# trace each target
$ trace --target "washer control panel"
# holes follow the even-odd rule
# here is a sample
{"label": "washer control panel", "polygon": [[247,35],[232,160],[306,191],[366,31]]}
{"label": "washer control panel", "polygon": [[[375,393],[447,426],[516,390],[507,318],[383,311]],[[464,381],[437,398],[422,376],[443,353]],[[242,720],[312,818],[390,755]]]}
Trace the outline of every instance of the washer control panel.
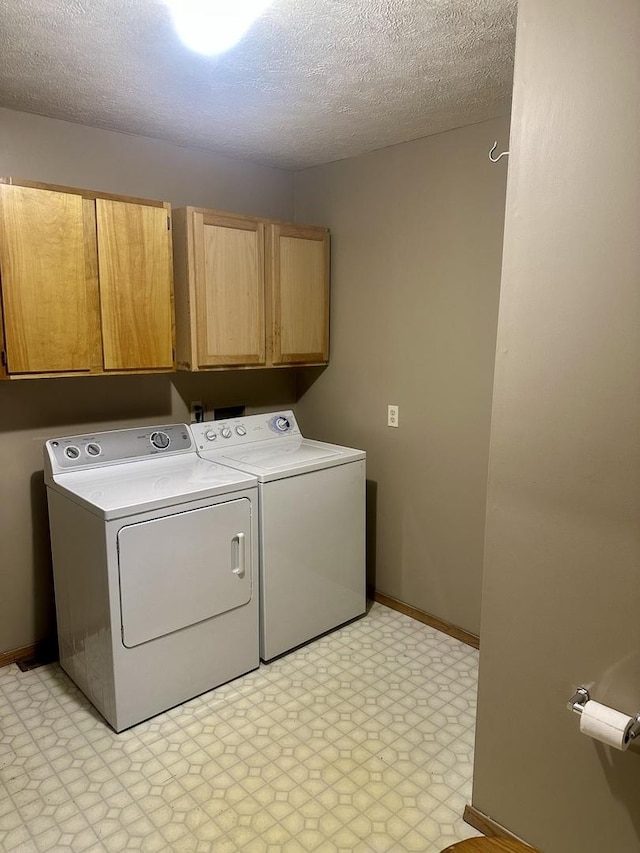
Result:
{"label": "washer control panel", "polygon": [[301,434],[292,411],[279,412],[248,416],[225,420],[191,424],[191,430],[198,450],[219,450],[226,447],[242,445],[262,440]]}
{"label": "washer control panel", "polygon": [[156,426],[119,430],[53,439],[46,442],[45,448],[54,467],[62,471],[148,458],[160,455],[194,451],[190,430],[183,423],[164,426]]}

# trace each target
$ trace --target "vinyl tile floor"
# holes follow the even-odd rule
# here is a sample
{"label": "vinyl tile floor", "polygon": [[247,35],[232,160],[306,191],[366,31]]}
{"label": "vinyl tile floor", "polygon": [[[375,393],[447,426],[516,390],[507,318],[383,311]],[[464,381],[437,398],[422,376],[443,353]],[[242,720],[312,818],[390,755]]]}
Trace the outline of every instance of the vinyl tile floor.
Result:
{"label": "vinyl tile floor", "polygon": [[478,651],[376,602],[366,616],[274,662],[120,734],[113,732],[55,663],[22,674],[14,664],[0,670],[0,850],[33,853],[61,851],[181,851],[192,853],[251,853],[419,851],[437,853],[453,842],[478,834],[460,819],[471,793]]}

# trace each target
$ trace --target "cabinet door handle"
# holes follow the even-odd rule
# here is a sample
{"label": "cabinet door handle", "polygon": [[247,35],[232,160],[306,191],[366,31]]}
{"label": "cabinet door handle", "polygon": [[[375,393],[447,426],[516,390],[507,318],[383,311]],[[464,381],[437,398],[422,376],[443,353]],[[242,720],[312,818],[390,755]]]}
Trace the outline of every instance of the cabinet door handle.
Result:
{"label": "cabinet door handle", "polygon": [[232,573],[242,579],[245,575],[245,534],[241,532],[233,537],[231,541],[232,545]]}

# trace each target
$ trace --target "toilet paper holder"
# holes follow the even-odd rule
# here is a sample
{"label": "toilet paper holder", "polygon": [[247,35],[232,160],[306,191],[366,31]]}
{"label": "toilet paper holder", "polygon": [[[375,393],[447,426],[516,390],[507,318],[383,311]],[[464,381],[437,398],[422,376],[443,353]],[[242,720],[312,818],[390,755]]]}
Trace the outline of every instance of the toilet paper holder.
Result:
{"label": "toilet paper holder", "polygon": [[[567,704],[567,707],[574,712],[581,715],[586,704],[591,698],[588,690],[583,687],[578,687],[576,691]],[[635,715],[635,720],[629,731],[629,738],[633,740],[640,737],[640,713]]]}

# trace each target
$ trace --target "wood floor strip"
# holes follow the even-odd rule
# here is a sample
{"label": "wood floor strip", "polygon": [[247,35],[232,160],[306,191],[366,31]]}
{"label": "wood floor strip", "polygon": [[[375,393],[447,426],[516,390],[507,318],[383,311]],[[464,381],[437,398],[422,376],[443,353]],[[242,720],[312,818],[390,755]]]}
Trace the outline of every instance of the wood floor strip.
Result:
{"label": "wood floor strip", "polygon": [[35,643],[30,644],[3,652],[0,652],[0,668],[16,662],[29,659],[35,657],[37,648],[37,644]]}
{"label": "wood floor strip", "polygon": [[463,817],[464,821],[486,836],[493,838],[505,838],[522,843],[530,847],[525,841],[514,834],[487,815],[477,809],[469,804],[465,806]]}
{"label": "wood floor strip", "polygon": [[447,634],[474,648],[479,649],[480,645],[480,638],[477,636],[465,630],[425,612],[380,592],[374,591],[373,596],[374,600],[378,602]]}

